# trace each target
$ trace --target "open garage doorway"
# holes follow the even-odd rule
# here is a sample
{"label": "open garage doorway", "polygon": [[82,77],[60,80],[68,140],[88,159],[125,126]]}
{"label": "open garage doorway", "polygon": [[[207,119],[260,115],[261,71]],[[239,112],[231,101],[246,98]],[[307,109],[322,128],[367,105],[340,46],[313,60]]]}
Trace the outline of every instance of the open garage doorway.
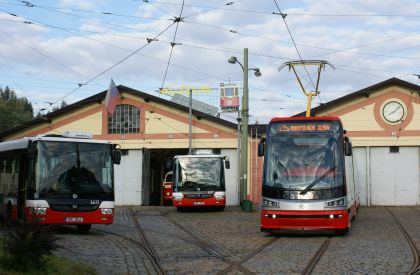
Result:
{"label": "open garage doorway", "polygon": [[172,160],[175,155],[184,155],[188,153],[188,149],[153,149],[149,150],[145,149],[143,151],[143,157],[142,200],[142,205],[156,206],[163,204],[163,192],[162,183],[166,173],[172,169],[168,165]]}

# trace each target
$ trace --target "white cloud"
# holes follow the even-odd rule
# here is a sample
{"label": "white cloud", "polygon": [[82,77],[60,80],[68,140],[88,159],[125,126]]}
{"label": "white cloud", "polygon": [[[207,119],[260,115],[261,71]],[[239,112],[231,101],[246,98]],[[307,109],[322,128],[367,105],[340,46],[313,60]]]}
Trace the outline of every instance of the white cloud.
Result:
{"label": "white cloud", "polygon": [[74,8],[83,9],[87,10],[92,9],[95,7],[95,2],[97,1],[79,0],[60,0],[59,2],[59,6],[66,8]]}
{"label": "white cloud", "polygon": [[[409,73],[417,72],[420,55],[416,21],[409,18],[400,17],[338,16],[304,16],[295,14],[418,14],[420,6],[416,1],[345,1],[306,0],[302,2],[288,1],[280,3],[284,12],[289,13],[286,19],[303,59],[324,59],[336,65],[336,70],[328,69],[321,74],[320,86],[322,102],[328,101],[394,76],[401,76],[410,81]],[[276,68],[284,62],[298,57],[281,17],[276,15],[215,9],[185,19],[179,25],[175,42],[183,44],[174,46],[170,65],[165,81],[165,86],[173,85],[204,84],[216,87],[223,81],[242,81],[241,66],[227,63],[227,59],[233,55],[243,62],[243,48],[249,48],[249,67],[261,67],[262,77],[257,79],[249,73],[250,97],[272,99],[272,101],[254,100],[251,110],[252,120],[257,117],[260,122],[274,115],[293,115],[306,109],[306,101],[293,74],[285,69],[279,72]],[[147,43],[146,38],[152,38],[171,24],[171,20],[147,20],[139,18],[101,17],[91,13],[89,18],[101,20],[109,24],[71,18],[66,16],[49,23],[55,26],[68,26],[93,33],[71,31],[71,33],[55,29],[6,21],[2,25],[2,31],[11,34],[15,39],[0,33],[0,62],[8,67],[13,75],[21,75],[69,82],[67,90],[58,89],[53,93],[37,88],[41,85],[32,84],[33,89],[23,88],[32,96],[58,98],[70,91],[79,83],[89,80]],[[110,78],[118,79],[118,83],[142,90],[151,91],[161,87],[175,31],[175,24],[154,42],[94,81],[97,85],[76,93],[69,100],[76,100],[106,89]],[[105,2],[63,1],[59,4],[70,8],[93,9],[97,2],[101,9],[123,14],[164,19],[171,17],[160,9],[177,16],[180,5],[148,4],[139,1],[131,11],[117,5],[107,8]],[[273,3],[262,3],[251,1],[243,1],[233,4],[229,9],[272,12],[276,10]],[[191,2],[196,7],[186,6],[183,14],[187,16],[195,12],[206,11],[205,5]],[[312,86],[305,71],[300,71],[308,89]],[[18,20],[6,14],[0,14],[0,19]],[[226,2],[218,1],[210,6],[222,7]],[[5,77],[0,77],[3,86],[10,81]],[[217,104],[216,93],[208,100]],[[235,30],[240,33],[231,33],[229,29]],[[26,87],[32,85],[28,79]],[[307,68],[312,74],[314,68]]]}

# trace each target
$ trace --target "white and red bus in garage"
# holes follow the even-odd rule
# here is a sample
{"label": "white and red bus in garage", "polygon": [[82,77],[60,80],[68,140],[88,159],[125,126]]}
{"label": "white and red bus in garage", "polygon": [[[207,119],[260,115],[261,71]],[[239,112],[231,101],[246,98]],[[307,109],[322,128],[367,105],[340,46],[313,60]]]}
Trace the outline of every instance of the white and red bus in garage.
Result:
{"label": "white and red bus in garage", "polygon": [[289,118],[273,118],[267,128],[266,139],[259,144],[259,155],[264,157],[264,165],[262,189],[261,231],[269,231],[287,229],[332,229],[342,233],[347,232],[359,206],[359,198],[355,188],[352,152],[352,146],[350,140],[346,137],[340,120],[336,117],[293,117]]}
{"label": "white and red bus in garage", "polygon": [[119,164],[121,157],[120,153],[109,141],[92,140],[90,136],[83,133],[67,132],[61,136],[48,136],[29,137],[0,143],[0,206],[0,214],[3,220],[14,219],[24,219],[45,224],[64,224],[77,225],[78,231],[88,231],[92,224],[109,224],[113,223],[114,207],[114,179],[113,164]]}
{"label": "white and red bus in garage", "polygon": [[180,155],[174,157],[173,178],[173,190],[172,194],[173,202],[173,206],[177,207],[177,211],[181,211],[186,208],[197,207],[215,207],[221,210],[225,209],[226,201],[225,169],[230,169],[230,163],[228,157],[217,155]]}

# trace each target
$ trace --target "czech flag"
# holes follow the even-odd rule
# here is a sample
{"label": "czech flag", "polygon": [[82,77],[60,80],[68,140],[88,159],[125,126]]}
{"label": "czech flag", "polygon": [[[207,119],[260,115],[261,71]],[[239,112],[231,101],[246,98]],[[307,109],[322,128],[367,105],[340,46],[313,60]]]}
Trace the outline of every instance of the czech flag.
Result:
{"label": "czech flag", "polygon": [[105,106],[107,110],[110,115],[113,115],[115,108],[119,99],[119,92],[113,80],[111,78],[111,80],[105,99]]}

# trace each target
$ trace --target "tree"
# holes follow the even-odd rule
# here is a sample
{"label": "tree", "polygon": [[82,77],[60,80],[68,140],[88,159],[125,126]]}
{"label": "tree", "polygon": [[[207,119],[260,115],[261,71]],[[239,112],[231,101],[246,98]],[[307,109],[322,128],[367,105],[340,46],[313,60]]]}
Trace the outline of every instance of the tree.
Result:
{"label": "tree", "polygon": [[65,100],[62,100],[60,106],[55,106],[53,107],[51,112],[53,112],[63,108],[67,106],[68,105]]}
{"label": "tree", "polygon": [[4,131],[8,129],[19,125],[23,123],[33,119],[33,109],[32,105],[29,100],[25,97],[19,98],[16,94],[14,90],[6,86],[5,89],[0,88],[0,132]]}

